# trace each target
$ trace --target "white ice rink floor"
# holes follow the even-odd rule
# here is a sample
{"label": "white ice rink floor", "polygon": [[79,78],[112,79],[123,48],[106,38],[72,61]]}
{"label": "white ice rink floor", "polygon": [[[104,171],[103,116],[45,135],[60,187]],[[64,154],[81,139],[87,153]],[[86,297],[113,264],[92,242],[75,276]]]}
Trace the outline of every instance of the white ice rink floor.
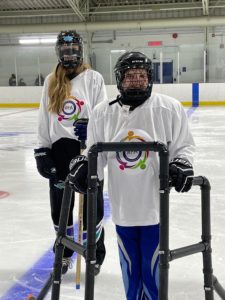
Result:
{"label": "white ice rink floor", "polygon": [[[50,271],[53,258],[51,248],[55,238],[50,215],[48,191],[48,182],[37,173],[33,153],[36,141],[37,109],[0,109],[0,264],[0,300],[24,300],[29,293],[37,293]],[[204,175],[209,179],[212,187],[211,193],[212,253],[214,274],[225,288],[225,107],[209,107],[207,108],[187,109],[197,148],[194,167],[196,175]],[[200,191],[198,187],[193,187],[192,191],[185,195],[172,192],[170,199],[170,249],[173,249],[200,242],[201,228],[200,201]],[[170,265],[169,295],[170,300],[204,300],[202,265],[202,255],[200,253],[173,261]],[[111,220],[106,200],[106,217],[105,222],[107,255],[100,274],[96,279],[95,288],[95,300],[125,300],[120,270],[114,226]],[[84,299],[84,260],[83,262],[82,282],[80,291],[75,289],[75,267],[64,276],[61,288],[61,299],[65,300],[74,299]],[[77,217],[77,208],[73,215]],[[45,299],[51,299],[49,294]],[[214,299],[220,299],[216,294]]]}

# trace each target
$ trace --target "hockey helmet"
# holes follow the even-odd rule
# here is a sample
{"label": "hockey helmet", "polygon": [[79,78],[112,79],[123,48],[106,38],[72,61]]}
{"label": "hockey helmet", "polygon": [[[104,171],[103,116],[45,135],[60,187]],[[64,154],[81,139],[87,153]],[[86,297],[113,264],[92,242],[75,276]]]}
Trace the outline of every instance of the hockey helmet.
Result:
{"label": "hockey helmet", "polygon": [[[153,83],[152,76],[152,62],[147,56],[140,52],[127,52],[121,56],[118,60],[115,66],[114,71],[116,79],[117,87],[120,92],[122,99],[125,99],[127,103],[134,101],[140,102],[141,105],[144,101],[151,96],[152,87]],[[145,88],[141,87],[127,88],[126,90],[123,86],[123,81],[125,77],[126,72],[131,69],[143,69],[147,71],[148,82]]]}
{"label": "hockey helmet", "polygon": [[81,37],[77,32],[73,30],[68,30],[70,31],[62,31],[58,34],[56,44],[56,53],[58,58],[58,62],[62,64],[64,68],[73,68],[83,63],[83,42]]}

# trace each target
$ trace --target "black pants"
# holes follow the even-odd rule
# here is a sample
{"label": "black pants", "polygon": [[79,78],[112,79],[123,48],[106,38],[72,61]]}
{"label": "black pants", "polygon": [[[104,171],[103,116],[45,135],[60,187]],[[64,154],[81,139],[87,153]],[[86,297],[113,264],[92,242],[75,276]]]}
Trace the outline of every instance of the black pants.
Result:
{"label": "black pants", "polygon": [[[58,179],[64,181],[69,173],[69,164],[71,160],[75,157],[80,154],[80,144],[78,141],[66,138],[64,138],[59,140],[52,145],[52,157],[55,163],[57,171],[57,175]],[[50,179],[50,193],[51,215],[55,228],[59,223],[63,194],[63,189],[58,185],[56,181]],[[103,187],[103,182],[98,186],[97,209],[97,216],[96,225],[100,223],[104,216],[104,210]],[[97,243],[96,259],[98,264],[102,264],[105,256],[104,235],[104,228]],[[73,227],[73,212],[75,196],[74,193],[71,200],[71,203],[67,227]],[[87,202],[87,198],[85,194],[84,199],[83,229],[86,230],[87,226],[87,216],[86,212]],[[65,247],[64,253],[64,257],[72,257],[73,251]]]}

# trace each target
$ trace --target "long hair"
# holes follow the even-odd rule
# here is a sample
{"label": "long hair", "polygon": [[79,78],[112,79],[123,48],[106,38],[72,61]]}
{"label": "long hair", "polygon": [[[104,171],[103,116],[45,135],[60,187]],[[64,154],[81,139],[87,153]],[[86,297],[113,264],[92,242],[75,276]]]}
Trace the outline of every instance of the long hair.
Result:
{"label": "long hair", "polygon": [[[59,64],[58,64],[55,69],[53,73],[51,74],[49,79],[48,96],[49,96],[48,111],[51,112],[59,114],[62,111],[63,105],[64,100],[69,96],[70,96],[71,89],[71,85],[70,80],[67,76],[66,69],[64,68]],[[81,64],[81,65],[75,68],[76,74],[79,74],[88,69],[91,67],[87,64]]]}

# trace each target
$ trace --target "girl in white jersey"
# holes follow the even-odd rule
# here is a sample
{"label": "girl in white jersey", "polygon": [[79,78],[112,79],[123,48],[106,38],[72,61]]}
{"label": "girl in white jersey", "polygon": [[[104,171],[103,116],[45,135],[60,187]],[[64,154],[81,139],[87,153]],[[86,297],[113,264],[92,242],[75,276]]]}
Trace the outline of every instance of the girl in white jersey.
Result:
{"label": "girl in white jersey", "polygon": [[[168,96],[157,94],[152,94],[152,63],[145,55],[139,52],[127,52],[118,61],[115,68],[115,74],[120,95],[113,101],[103,102],[96,106],[90,119],[88,127],[88,149],[96,142],[123,142],[158,141],[169,145],[170,159],[170,174],[173,184],[178,192],[187,192],[191,187],[194,174],[192,164],[195,145],[189,127],[186,115],[180,102]],[[112,218],[116,225],[118,241],[120,261],[126,296],[127,300],[158,300],[158,255],[159,233],[159,160],[156,152],[142,151],[135,152],[109,152],[99,153],[98,160],[98,179],[103,180],[103,168],[108,165],[108,186],[112,212]],[[87,158],[83,156],[78,158],[71,167],[71,179],[71,185],[78,191],[85,189],[83,177],[84,171],[87,167]]]}
{"label": "girl in white jersey", "polygon": [[[59,62],[54,72],[48,75],[44,83],[42,96],[40,104],[38,124],[38,149],[35,149],[35,156],[39,173],[43,176],[49,179],[50,187],[50,192],[51,214],[55,230],[57,232],[64,188],[63,183],[69,171],[69,163],[73,157],[80,154],[80,138],[85,141],[87,124],[82,124],[82,136],[75,136],[74,122],[84,118],[88,120],[94,107],[99,103],[106,99],[106,92],[103,77],[97,72],[89,68],[89,66],[83,63],[83,44],[80,35],[75,31],[64,31],[59,33],[56,44],[56,52]],[[97,234],[98,234],[97,253],[96,274],[98,273],[105,256],[104,237],[104,232],[102,227],[103,209],[103,196],[101,188],[99,186],[98,203]],[[67,235],[73,238],[73,217],[74,195],[73,196],[70,209],[67,231]],[[67,271],[73,251],[65,247],[63,262],[63,274]],[[86,232],[86,209],[84,206],[84,243]],[[83,204],[86,206],[86,197]]]}

